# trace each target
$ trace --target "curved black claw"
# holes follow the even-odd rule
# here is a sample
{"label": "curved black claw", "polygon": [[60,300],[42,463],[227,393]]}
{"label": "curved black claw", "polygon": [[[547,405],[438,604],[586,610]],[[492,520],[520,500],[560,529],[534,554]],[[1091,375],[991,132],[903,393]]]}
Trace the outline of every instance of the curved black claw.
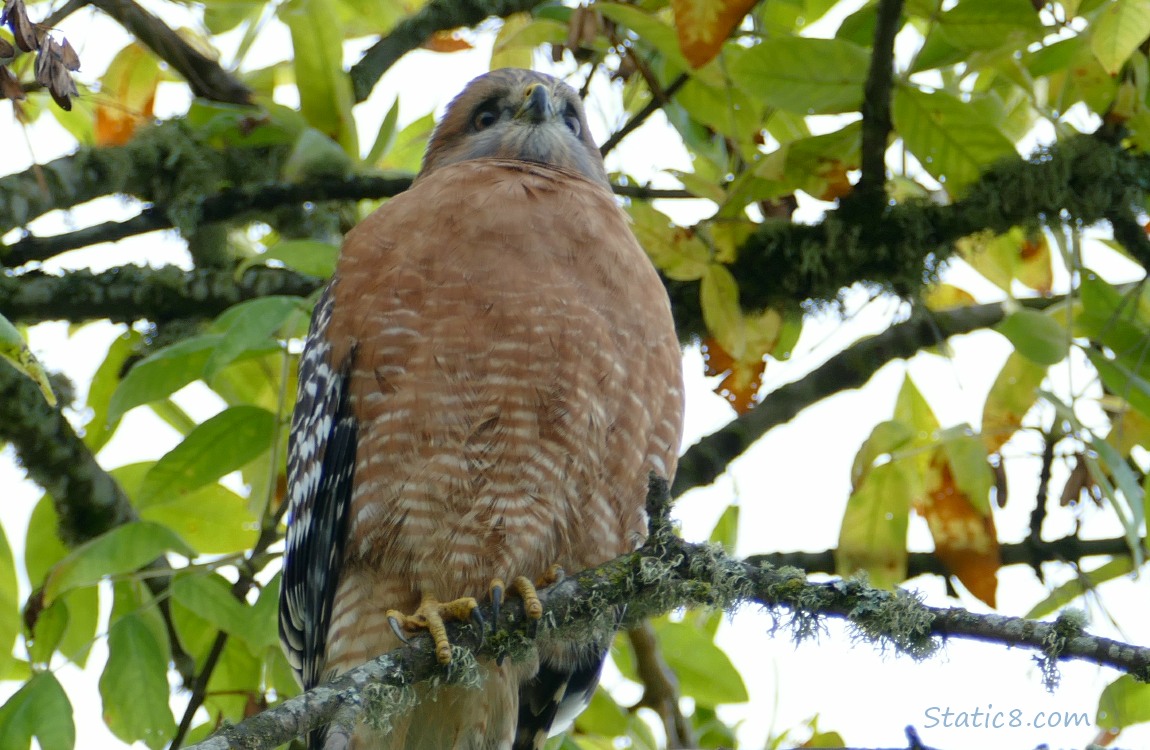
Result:
{"label": "curved black claw", "polygon": [[504,589],[502,584],[492,584],[490,591],[490,596],[492,604],[493,618],[494,627],[498,627],[504,595]]}
{"label": "curved black claw", "polygon": [[400,641],[406,644],[411,642],[405,634],[399,621],[395,616],[388,616],[388,622],[393,632]]}
{"label": "curved black claw", "polygon": [[472,624],[477,630],[479,635],[479,639],[482,641],[486,633],[486,622],[479,608],[477,607],[470,611],[470,620]]}

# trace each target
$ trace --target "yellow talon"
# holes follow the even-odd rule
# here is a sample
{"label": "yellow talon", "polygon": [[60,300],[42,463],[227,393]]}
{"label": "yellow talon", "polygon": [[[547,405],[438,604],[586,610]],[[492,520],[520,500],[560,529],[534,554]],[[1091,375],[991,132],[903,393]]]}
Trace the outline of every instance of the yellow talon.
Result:
{"label": "yellow talon", "polygon": [[524,608],[526,616],[530,619],[539,620],[542,616],[542,604],[538,596],[535,585],[525,576],[517,576],[512,580],[512,585],[517,592],[524,603]]}
{"label": "yellow talon", "polygon": [[433,640],[437,660],[444,665],[451,664],[451,647],[444,622],[452,620],[466,622],[472,619],[472,614],[478,605],[473,597],[464,597],[448,602],[441,603],[433,596],[425,594],[419,607],[413,615],[407,615],[392,609],[387,612],[387,617],[398,637],[406,641],[401,630],[426,629]]}

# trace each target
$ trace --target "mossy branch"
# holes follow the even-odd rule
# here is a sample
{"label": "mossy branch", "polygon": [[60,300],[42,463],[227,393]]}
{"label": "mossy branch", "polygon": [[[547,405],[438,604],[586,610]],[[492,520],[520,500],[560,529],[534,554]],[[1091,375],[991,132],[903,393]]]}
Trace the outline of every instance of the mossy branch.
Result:
{"label": "mossy branch", "polygon": [[262,267],[248,269],[238,280],[232,271],[204,270],[186,271],[175,266],[157,268],[122,266],[99,272],[79,270],[53,276],[31,271],[20,275],[0,275],[0,313],[10,320],[26,324],[62,319],[77,322],[100,319],[128,323],[143,319],[159,322],[188,318],[201,319],[214,317],[232,305],[253,298],[274,295],[307,297],[324,283],[321,279],[285,270]]}
{"label": "mossy branch", "polygon": [[52,407],[46,403],[33,381],[18,372],[6,362],[0,360],[0,442],[12,443],[18,461],[31,479],[44,488],[53,501],[59,518],[59,534],[63,542],[72,548],[136,517],[128,498],[113,478],[99,466],[94,456],[60,410],[70,402],[71,385],[63,381],[54,389],[61,394],[60,406]]}
{"label": "mossy branch", "polygon": [[[123,146],[105,147],[82,147],[74,154],[0,178],[0,234],[22,226],[53,210],[71,208],[99,197],[116,194],[133,196],[162,207],[170,226],[191,228],[201,219],[201,203],[204,195],[213,195],[233,186],[271,182],[275,180],[287,147],[217,149],[206,143],[181,121],[175,120],[141,130],[133,140]],[[0,245],[0,264],[15,265]]]}
{"label": "mossy branch", "polygon": [[[689,543],[673,536],[663,517],[641,549],[574,576],[541,593],[546,611],[533,636],[517,600],[505,607],[493,631],[477,646],[478,635],[470,625],[451,627],[457,661],[449,669],[438,665],[426,636],[348,672],[327,685],[321,686],[220,732],[188,750],[262,749],[276,747],[341,714],[341,726],[348,726],[348,713],[363,709],[373,723],[386,723],[410,706],[411,685],[433,679],[441,683],[475,681],[473,654],[480,658],[521,657],[535,645],[555,640],[584,642],[679,607],[713,607],[733,611],[747,602],[766,607],[789,625],[796,641],[819,634],[827,617],[848,621],[857,638],[920,660],[936,652],[946,638],[965,638],[1034,650],[1041,655],[1048,684],[1055,682],[1057,661],[1080,658],[1150,680],[1150,649],[1085,634],[1078,615],[1068,614],[1049,624],[1012,617],[974,614],[961,609],[925,606],[912,592],[879,590],[857,579],[811,584],[800,570],[756,565],[727,556],[718,545]],[[654,507],[667,508],[666,483],[653,483]],[[494,619],[489,607],[483,612],[488,623]]]}
{"label": "mossy branch", "polygon": [[[806,225],[780,221],[765,221],[741,248],[730,270],[739,281],[740,305],[747,311],[790,306],[803,302],[816,305],[834,302],[842,290],[860,282],[875,290],[912,298],[927,284],[937,279],[942,266],[954,255],[954,241],[981,230],[1003,232],[1015,226],[1068,221],[1085,226],[1137,211],[1150,184],[1150,157],[1135,154],[1090,136],[1080,136],[1038,151],[1031,158],[1003,161],[988,170],[963,199],[949,206],[917,201],[890,207],[880,214],[856,212],[849,204],[829,214],[817,224]],[[680,334],[702,335],[698,281],[670,282],[671,299],[683,320],[697,322],[698,327],[680,330]],[[1145,235],[1118,236],[1134,257],[1150,265]]]}

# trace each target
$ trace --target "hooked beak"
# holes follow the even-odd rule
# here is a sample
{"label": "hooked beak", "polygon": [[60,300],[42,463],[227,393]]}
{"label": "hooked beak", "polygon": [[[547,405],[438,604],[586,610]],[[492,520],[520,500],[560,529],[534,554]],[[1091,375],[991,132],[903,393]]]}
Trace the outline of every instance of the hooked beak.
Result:
{"label": "hooked beak", "polygon": [[533,83],[526,89],[523,103],[515,115],[515,119],[521,119],[533,123],[542,123],[552,118],[554,114],[550,93],[545,85],[540,83]]}

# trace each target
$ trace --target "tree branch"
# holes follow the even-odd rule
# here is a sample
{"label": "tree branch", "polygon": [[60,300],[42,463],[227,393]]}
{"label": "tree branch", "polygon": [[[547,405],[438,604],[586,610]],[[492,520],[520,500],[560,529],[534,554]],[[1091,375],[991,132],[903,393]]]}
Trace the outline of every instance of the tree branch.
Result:
{"label": "tree branch", "polygon": [[130,34],[147,46],[157,57],[166,62],[186,80],[195,96],[217,101],[243,105],[251,103],[251,90],[220,67],[217,61],[205,56],[190,45],[159,19],[131,0],[91,0],[91,4],[100,9],[119,23]]}
{"label": "tree branch", "polygon": [[[1088,635],[1074,616],[1065,615],[1050,624],[997,615],[976,615],[961,609],[924,606],[911,592],[875,589],[856,579],[811,584],[798,569],[760,566],[728,557],[718,545],[688,543],[673,536],[665,527],[665,501],[656,505],[651,535],[640,550],[568,578],[541,594],[546,610],[535,637],[530,636],[518,600],[505,608],[498,623],[488,606],[483,614],[496,628],[473,653],[484,658],[523,657],[532,644],[597,637],[617,627],[616,613],[625,608],[624,623],[634,623],[684,605],[733,609],[744,602],[754,602],[786,617],[797,641],[819,634],[825,617],[847,620],[856,637],[922,660],[935,652],[947,638],[957,637],[1038,650],[1048,685],[1057,682],[1057,660],[1082,659],[1129,673],[1142,680],[1150,679],[1150,649]],[[470,625],[451,627],[456,659],[448,670],[438,665],[426,636],[339,676],[334,680],[218,733],[190,750],[208,750],[274,748],[329,720],[338,711],[353,711],[361,703],[373,723],[386,723],[410,701],[410,685],[435,677],[441,684],[475,678],[475,662],[467,658],[470,651],[458,644],[474,642],[475,634]]]}
{"label": "tree branch", "polygon": [[15,276],[0,274],[0,313],[11,320],[27,324],[60,319],[79,321],[100,319],[128,323],[144,318],[158,322],[184,318],[200,319],[214,316],[238,302],[270,295],[308,296],[325,282],[316,278],[281,269],[250,268],[237,280],[232,272],[205,270],[185,271],[172,265],[155,269],[137,266],[123,266],[96,273],[86,270],[72,271],[59,276],[30,272]]}
{"label": "tree branch", "polygon": [[691,727],[680,710],[679,701],[681,697],[677,677],[664,661],[655,631],[649,621],[643,621],[628,630],[627,634],[635,656],[635,667],[644,689],[641,699],[631,710],[646,707],[655,711],[662,721],[667,740],[667,750],[695,747],[695,741]]}
{"label": "tree branch", "polygon": [[[937,344],[951,337],[989,327],[1001,321],[1007,313],[1000,302],[920,315],[905,322],[892,326],[882,333],[851,345],[799,380],[781,386],[765,396],[760,404],[692,445],[680,458],[672,492],[677,497],[692,488],[709,484],[726,471],[728,465],[768,431],[789,421],[805,408],[834,394],[863,386],[882,366],[895,359],[910,357],[925,347]],[[1029,301],[1036,307],[1049,306],[1054,300],[1041,299]]]}
{"label": "tree branch", "polygon": [[[136,515],[127,497],[112,477],[99,466],[94,456],[74,430],[59,408],[47,405],[34,383],[5,362],[0,362],[0,441],[13,444],[18,462],[32,479],[51,496],[59,518],[59,532],[62,540],[68,547],[75,547],[119,525],[135,519]],[[62,405],[70,399],[60,398]]]}
{"label": "tree branch", "polygon": [[[194,226],[200,218],[196,211],[204,195],[213,195],[231,187],[267,184],[276,179],[288,147],[236,147],[219,149],[206,144],[184,121],[175,120],[142,129],[128,144],[111,147],[81,147],[76,153],[0,178],[0,236],[53,210],[71,208],[99,197],[115,194],[131,195],[164,207],[168,218],[178,226]],[[4,247],[0,245],[0,263],[13,266]]]}
{"label": "tree branch", "polygon": [[[792,305],[797,301],[834,301],[841,290],[859,282],[904,297],[914,297],[923,286],[936,278],[942,266],[954,253],[953,241],[983,229],[1001,233],[1014,226],[1067,220],[1089,225],[1106,219],[1119,208],[1139,206],[1150,179],[1150,157],[1133,154],[1090,136],[1080,136],[1038,151],[1028,160],[1006,160],[987,170],[964,199],[948,206],[916,201],[893,206],[881,216],[857,216],[846,206],[828,214],[819,224],[804,225],[781,221],[764,222],[741,248],[730,270],[739,281],[740,305],[747,311]],[[678,320],[693,326],[680,329],[680,335],[703,335],[698,281],[677,281],[667,284]]]}
{"label": "tree branch", "polygon": [[420,10],[399,22],[389,34],[382,38],[366,51],[360,61],[351,67],[350,74],[356,101],[361,102],[367,99],[381,77],[406,53],[418,47],[437,32],[460,27],[472,27],[491,16],[505,17],[514,13],[529,11],[541,4],[542,0],[432,0]]}
{"label": "tree branch", "polygon": [[[357,175],[345,178],[319,178],[300,183],[282,183],[246,186],[227,190],[203,198],[193,210],[204,223],[230,221],[256,211],[265,211],[310,202],[366,200],[394,197],[409,187],[413,178]],[[36,261],[42,261],[64,252],[104,242],[112,242],[154,231],[173,228],[175,212],[160,206],[145,207],[137,216],[121,222],[106,222],[70,232],[46,237],[28,234],[0,251],[0,260],[13,267]],[[643,199],[696,198],[693,194],[681,189],[659,189],[636,185],[617,185],[612,187],[619,196]]]}
{"label": "tree branch", "polygon": [[[1001,565],[1025,565],[1036,568],[1045,562],[1078,562],[1087,557],[1100,556],[1115,557],[1129,554],[1129,541],[1124,537],[1087,540],[1072,535],[1050,542],[1033,543],[1029,540],[1000,546]],[[753,565],[789,566],[799,568],[809,573],[836,574],[834,550],[824,550],[817,552],[783,552],[754,555],[746,558],[746,562]],[[907,579],[921,575],[951,575],[949,571],[934,553],[913,552],[908,554]]]}
{"label": "tree branch", "polygon": [[856,188],[857,200],[872,212],[886,208],[886,196],[885,192],[886,172],[885,156],[889,137],[892,127],[890,106],[892,82],[894,70],[894,43],[900,24],[903,0],[879,0],[871,61],[865,85],[862,106],[861,176]]}

